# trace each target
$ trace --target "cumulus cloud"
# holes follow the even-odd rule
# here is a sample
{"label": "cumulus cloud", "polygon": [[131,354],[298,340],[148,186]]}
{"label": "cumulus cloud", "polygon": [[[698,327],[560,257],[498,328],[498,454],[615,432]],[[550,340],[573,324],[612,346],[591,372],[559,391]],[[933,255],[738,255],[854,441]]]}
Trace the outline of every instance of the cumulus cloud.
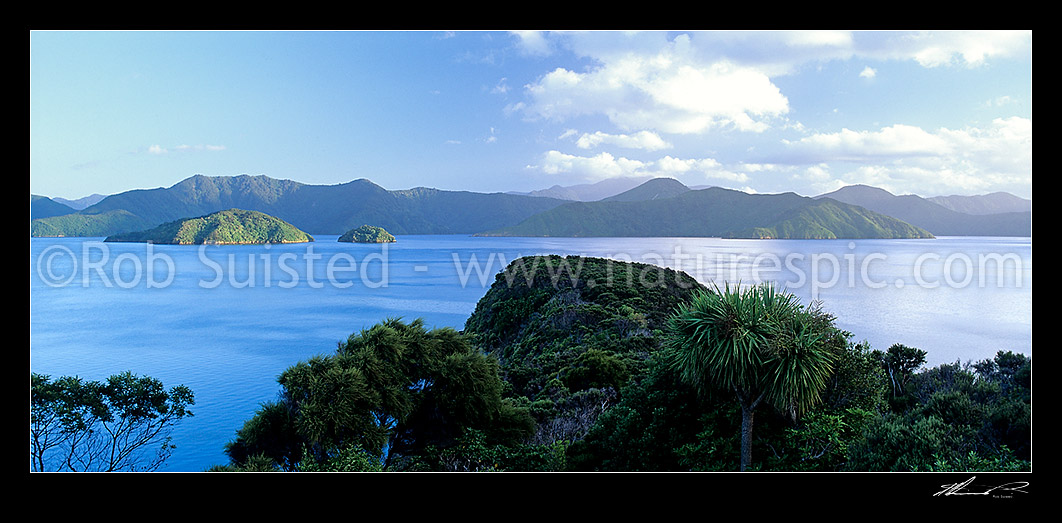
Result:
{"label": "cumulus cloud", "polygon": [[610,178],[651,176],[658,177],[675,177],[688,174],[695,174],[707,179],[727,180],[737,182],[746,182],[748,178],[746,174],[725,169],[719,162],[711,158],[683,159],[666,156],[654,161],[644,161],[614,156],[606,151],[593,156],[578,156],[551,150],[543,155],[538,165],[529,165],[528,169],[533,169],[549,175],[564,175],[567,179],[592,182]]}
{"label": "cumulus cloud", "polygon": [[858,161],[867,159],[896,158],[915,156],[936,156],[950,153],[953,144],[938,135],[932,134],[918,127],[905,125],[894,125],[877,131],[853,131],[845,128],[835,133],[814,134],[796,141],[782,140],[789,146],[794,158],[817,162],[825,160],[834,161]]}
{"label": "cumulus cloud", "polygon": [[524,55],[543,56],[550,54],[551,48],[549,41],[545,33],[538,31],[514,31],[510,33],[517,37],[517,47]]}
{"label": "cumulus cloud", "polygon": [[928,131],[913,126],[895,125],[876,131],[852,131],[844,128],[841,132],[812,135],[795,142],[786,142],[790,149],[786,161],[796,164],[822,164],[832,162],[850,162],[857,165],[844,176],[849,183],[864,183],[887,188],[906,188],[908,192],[926,192],[934,188],[944,191],[980,191],[1009,186],[1029,186],[1032,180],[1032,120],[1019,117],[994,119],[991,124],[982,128],[940,129]]}
{"label": "cumulus cloud", "polygon": [[788,100],[763,72],[726,61],[703,62],[691,51],[688,35],[681,35],[653,53],[616,53],[601,57],[599,66],[584,73],[558,67],[526,87],[530,99],[524,109],[529,117],[561,121],[585,115],[603,115],[622,130],[654,130],[671,133],[700,133],[717,128],[729,128],[745,131],[764,131],[770,120],[788,113]]}
{"label": "cumulus cloud", "polygon": [[[511,108],[533,118],[563,121],[582,116],[603,116],[624,131],[647,130],[669,133],[695,134],[720,129],[760,132],[775,124],[785,124],[784,117],[790,112],[789,101],[772,78],[798,71],[806,65],[846,59],[911,60],[929,68],[949,64],[980,65],[995,57],[1025,56],[1031,53],[1031,31],[856,32],[840,31],[716,31],[683,33],[673,37],[664,32],[587,32],[566,33],[514,32],[524,53],[542,55],[563,47],[594,64],[586,69],[555,68],[526,86],[527,102]],[[872,79],[878,71],[866,65],[859,76]]]}
{"label": "cumulus cloud", "polygon": [[898,32],[876,32],[858,33],[855,51],[859,56],[886,59],[913,60],[925,67],[938,67],[954,65],[972,67],[981,66],[993,58],[1031,55],[1031,31],[1011,31],[989,30],[982,31]]}
{"label": "cumulus cloud", "polygon": [[[625,148],[653,151],[672,148],[672,145],[664,140],[656,133],[648,131],[642,131],[631,134],[609,134],[598,131],[593,133],[584,133],[577,139],[576,144],[580,149],[591,149],[603,145],[612,145]],[[567,131],[562,137],[571,136]]]}

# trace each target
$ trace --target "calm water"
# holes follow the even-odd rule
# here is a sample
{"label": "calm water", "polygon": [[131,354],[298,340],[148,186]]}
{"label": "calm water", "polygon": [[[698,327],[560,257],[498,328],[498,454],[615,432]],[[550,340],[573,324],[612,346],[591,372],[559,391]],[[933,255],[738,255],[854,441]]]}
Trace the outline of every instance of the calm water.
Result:
{"label": "calm water", "polygon": [[825,309],[838,317],[838,325],[881,350],[897,342],[927,350],[929,365],[990,358],[1000,349],[1032,355],[1032,238],[939,238],[934,240],[782,241],[699,238],[605,239],[479,238],[463,236],[403,236],[393,245],[361,245],[335,242],[337,236],[319,236],[316,243],[273,246],[174,246],[102,243],[100,238],[30,239],[30,371],[57,376],[74,375],[97,380],[125,370],[161,379],[167,387],[184,383],[196,393],[195,416],[183,422],[173,436],[178,447],[163,471],[199,471],[226,462],[222,447],[259,406],[277,396],[276,377],[288,367],[315,354],[330,354],[341,340],[388,317],[423,318],[427,325],[460,328],[499,271],[510,261],[524,254],[582,254],[680,268],[705,283],[773,281],[807,301],[821,300]]}

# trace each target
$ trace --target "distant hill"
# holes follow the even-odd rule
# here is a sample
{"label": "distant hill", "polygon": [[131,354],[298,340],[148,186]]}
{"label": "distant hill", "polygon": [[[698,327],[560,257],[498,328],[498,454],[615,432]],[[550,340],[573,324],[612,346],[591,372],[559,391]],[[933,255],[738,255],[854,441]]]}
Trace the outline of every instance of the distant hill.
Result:
{"label": "distant hill", "polygon": [[701,190],[690,190],[673,197],[635,201],[572,202],[535,215],[517,225],[483,233],[489,236],[625,237],[823,238],[928,238],[932,234],[891,217],[831,200],[817,200],[790,193],[767,195],[753,195],[723,188],[710,188]]}
{"label": "distant hill", "polygon": [[990,194],[971,196],[958,195],[929,197],[928,200],[949,209],[960,213],[978,215],[1012,212],[1032,212],[1032,201],[1004,192],[995,192]]}
{"label": "distant hill", "polygon": [[30,203],[30,215],[31,219],[36,218],[43,218],[68,214],[76,211],[75,209],[47,197],[31,194]]}
{"label": "distant hill", "polygon": [[842,202],[863,207],[872,211],[894,217],[926,230],[937,236],[1031,236],[1031,211],[988,214],[969,214],[955,211],[925,198],[913,195],[898,196],[882,189],[863,185],[851,185],[815,198],[829,198]]}
{"label": "distant hill", "polygon": [[83,214],[77,213],[31,220],[30,233],[31,237],[65,237],[107,236],[117,232],[129,232],[142,230],[156,225],[138,217],[127,211],[118,209],[94,214]]}
{"label": "distant hill", "polygon": [[655,178],[625,192],[604,199],[601,201],[641,201],[668,198],[682,194],[691,189],[673,178]]}
{"label": "distant hill", "polygon": [[92,195],[72,200],[56,197],[51,199],[57,202],[64,204],[76,210],[81,210],[102,200],[107,196],[100,194],[92,194]]}
{"label": "distant hill", "polygon": [[35,220],[31,224],[31,236],[105,236],[141,230],[190,216],[199,216],[231,208],[254,210],[275,216],[313,234],[340,234],[366,223],[376,224],[395,234],[448,234],[473,233],[515,224],[536,213],[563,204],[565,200],[495,193],[491,194],[421,188],[389,191],[365,179],[334,185],[312,185],[260,176],[211,177],[196,175],[167,188],[134,190],[112,195],[76,213]]}
{"label": "distant hill", "polygon": [[172,221],[149,230],[115,235],[105,238],[106,242],[146,242],[158,244],[255,244],[300,243],[315,241],[311,236],[284,221],[260,212],[237,209],[230,209],[203,216]]}
{"label": "distant hill", "polygon": [[590,184],[580,184],[568,186],[555,185],[547,189],[537,190],[529,192],[511,192],[507,194],[554,198],[573,201],[598,201],[618,194],[636,187],[653,179],[652,177],[625,177],[611,178]]}

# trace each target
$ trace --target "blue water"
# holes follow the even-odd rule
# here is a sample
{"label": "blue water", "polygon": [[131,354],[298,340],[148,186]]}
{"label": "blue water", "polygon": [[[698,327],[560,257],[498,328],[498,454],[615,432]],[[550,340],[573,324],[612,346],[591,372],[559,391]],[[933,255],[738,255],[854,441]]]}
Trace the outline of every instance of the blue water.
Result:
{"label": "blue water", "polygon": [[683,270],[706,284],[776,282],[806,301],[821,300],[824,309],[836,315],[838,325],[880,350],[898,342],[928,351],[928,365],[990,358],[1000,349],[1032,355],[1032,238],[940,238],[932,240],[861,240],[857,241],[729,240],[710,238],[483,238],[463,236],[402,236],[397,243],[382,245],[338,243],[335,236],[320,236],[315,243],[265,246],[172,246],[100,242],[101,238],[30,239],[30,371],[56,376],[73,375],[96,380],[124,371],[160,378],[167,387],[183,383],[195,391],[194,417],[184,421],[173,434],[177,448],[162,471],[199,471],[227,461],[222,448],[261,404],[277,397],[276,377],[288,367],[315,354],[331,354],[339,341],[388,317],[423,318],[429,327],[461,327],[498,273],[509,261],[526,254],[572,254],[644,262]]}

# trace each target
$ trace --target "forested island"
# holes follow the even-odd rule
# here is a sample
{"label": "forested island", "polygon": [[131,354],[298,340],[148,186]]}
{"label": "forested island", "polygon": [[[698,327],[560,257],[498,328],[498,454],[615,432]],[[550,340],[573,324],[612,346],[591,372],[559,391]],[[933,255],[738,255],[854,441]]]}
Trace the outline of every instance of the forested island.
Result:
{"label": "forested island", "polygon": [[896,343],[883,351],[855,341],[852,334],[836,328],[834,316],[769,286],[707,288],[684,273],[656,266],[595,258],[546,256],[519,258],[502,271],[461,330],[427,327],[421,320],[388,319],[352,335],[333,352],[296,363],[279,376],[279,399],[262,405],[224,448],[231,462],[210,468],[220,471],[1029,471],[1031,455],[1031,358],[1002,350],[991,360],[924,367],[926,352]]}
{"label": "forested island", "polygon": [[159,244],[252,244],[301,243],[314,241],[313,237],[284,221],[261,212],[238,209],[229,209],[194,218],[187,218],[169,222],[148,230],[113,235],[106,238],[106,242],[147,242]]}
{"label": "forested island", "polygon": [[369,225],[363,225],[345,233],[338,238],[338,242],[369,243],[388,243],[395,242],[397,239],[383,228]]}

